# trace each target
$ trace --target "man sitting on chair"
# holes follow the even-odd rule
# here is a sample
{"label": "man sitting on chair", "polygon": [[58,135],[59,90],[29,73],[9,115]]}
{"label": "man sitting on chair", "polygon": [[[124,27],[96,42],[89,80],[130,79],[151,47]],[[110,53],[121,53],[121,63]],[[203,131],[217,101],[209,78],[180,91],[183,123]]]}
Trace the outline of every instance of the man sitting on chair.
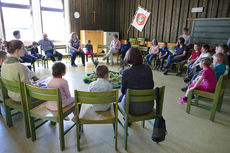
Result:
{"label": "man sitting on chair", "polygon": [[113,62],[113,54],[114,54],[118,53],[120,48],[121,48],[121,44],[118,38],[118,35],[116,34],[113,35],[114,38],[111,42],[110,46],[110,50],[109,51],[103,59],[104,60],[109,57],[110,57],[111,63],[111,65],[115,64]]}
{"label": "man sitting on chair", "polygon": [[38,45],[41,45],[41,48],[45,51],[45,55],[48,57],[54,62],[56,61],[54,57],[56,57],[54,56],[58,57],[58,60],[62,60],[62,56],[63,56],[61,53],[57,52],[55,47],[52,41],[48,39],[48,35],[45,33],[43,33],[43,39],[41,39],[38,43]]}

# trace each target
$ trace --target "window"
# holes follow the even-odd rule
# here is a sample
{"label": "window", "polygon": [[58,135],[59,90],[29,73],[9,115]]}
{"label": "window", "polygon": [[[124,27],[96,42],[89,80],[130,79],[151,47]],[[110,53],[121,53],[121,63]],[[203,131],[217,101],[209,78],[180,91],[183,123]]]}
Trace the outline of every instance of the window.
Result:
{"label": "window", "polygon": [[[14,39],[13,35],[13,31],[19,30],[21,34],[21,39],[25,42],[31,43],[33,40],[37,41],[42,38],[42,34],[43,32],[47,33],[50,39],[57,41],[66,41],[66,31],[68,31],[66,24],[69,25],[65,18],[64,7],[63,0],[0,0],[0,8],[2,11],[0,16],[2,15],[1,19],[3,24],[3,29],[4,37],[8,40]],[[69,4],[65,5],[66,6]]]}
{"label": "window", "polygon": [[17,4],[30,5],[30,4],[29,0],[1,0],[2,3],[10,3]]}
{"label": "window", "polygon": [[62,0],[41,0],[42,21],[43,31],[43,32],[47,33],[50,39],[54,40],[65,41],[65,25],[64,12]]}
{"label": "window", "polygon": [[54,8],[63,9],[63,5],[62,0],[41,0],[41,7]]}
{"label": "window", "polygon": [[65,30],[64,19],[63,12],[58,12],[46,11],[42,11],[42,16],[43,32],[44,32],[48,34],[49,39],[55,40],[59,40],[64,41],[65,39]]}
{"label": "window", "polygon": [[[30,6],[25,5],[21,5],[13,4],[15,5],[4,3],[3,3],[2,7],[3,17],[5,30],[6,40],[15,39],[13,35],[13,31],[18,30],[20,31],[22,39],[21,37],[21,39],[26,41],[29,40],[33,39],[33,34],[32,19],[31,12],[29,8]],[[29,2],[29,0],[21,0],[17,1],[9,0],[2,0],[2,2],[7,2],[9,3],[16,2],[22,4],[28,4]]]}

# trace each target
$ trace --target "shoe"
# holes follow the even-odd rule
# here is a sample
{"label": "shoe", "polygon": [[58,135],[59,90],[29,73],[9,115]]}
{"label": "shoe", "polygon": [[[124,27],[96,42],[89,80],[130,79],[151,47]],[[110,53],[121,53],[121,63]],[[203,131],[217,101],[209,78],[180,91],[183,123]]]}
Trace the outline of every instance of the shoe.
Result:
{"label": "shoe", "polygon": [[102,60],[104,61],[106,58],[105,56]]}
{"label": "shoe", "polygon": [[181,72],[179,72],[175,75],[178,76],[182,75],[181,74]]}
{"label": "shoe", "polygon": [[85,64],[81,64],[84,66],[85,66]]}
{"label": "shoe", "polygon": [[166,68],[163,74],[166,75],[167,75],[168,71]]}
{"label": "shoe", "polygon": [[190,78],[185,78],[184,81],[186,83],[188,83],[190,80]]}
{"label": "shoe", "polygon": [[182,99],[183,100],[180,100],[176,101],[180,104],[187,103],[187,101],[186,101]]}
{"label": "shoe", "polygon": [[180,100],[183,100],[185,98],[183,97],[179,97]]}
{"label": "shoe", "polygon": [[77,67],[77,65],[75,64],[70,65],[73,67]]}
{"label": "shoe", "polygon": [[186,92],[187,91],[187,87],[183,87],[185,88],[181,88],[181,91]]}

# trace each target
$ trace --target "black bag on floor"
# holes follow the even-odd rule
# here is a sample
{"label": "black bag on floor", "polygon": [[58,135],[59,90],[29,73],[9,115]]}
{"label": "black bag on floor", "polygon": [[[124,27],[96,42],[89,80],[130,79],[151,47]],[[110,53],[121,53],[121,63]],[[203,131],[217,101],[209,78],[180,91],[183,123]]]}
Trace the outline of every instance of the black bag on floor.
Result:
{"label": "black bag on floor", "polygon": [[154,125],[153,130],[152,136],[152,140],[158,143],[159,142],[164,141],[165,139],[166,134],[167,134],[165,121],[163,117],[160,114],[160,89],[158,88],[156,88],[156,116]]}

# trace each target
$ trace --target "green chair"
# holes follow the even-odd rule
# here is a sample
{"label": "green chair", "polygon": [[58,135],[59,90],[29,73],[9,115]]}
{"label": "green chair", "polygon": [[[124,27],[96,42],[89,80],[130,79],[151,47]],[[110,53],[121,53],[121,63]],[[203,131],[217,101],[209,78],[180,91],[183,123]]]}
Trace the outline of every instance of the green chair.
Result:
{"label": "green chair", "polygon": [[98,62],[98,58],[99,56],[103,56],[107,53],[106,52],[104,53],[100,53],[100,51],[103,49],[107,51],[108,49],[109,51],[109,46],[107,45],[100,45],[100,43],[97,47],[97,52],[98,53],[94,54],[97,59]]}
{"label": "green chair", "polygon": [[[127,149],[128,129],[128,124],[134,122],[142,121],[142,125],[144,128],[145,124],[145,120],[147,120],[153,127],[153,123],[149,120],[154,119],[155,119],[156,115],[156,111],[153,107],[153,111],[145,115],[138,116],[132,115],[129,112],[129,105],[130,101],[134,103],[135,102],[147,102],[156,100],[156,89],[138,90],[134,90],[128,89],[127,91],[126,102],[125,111],[124,109],[119,103],[119,110],[122,115],[123,115],[124,123],[123,125],[120,120],[118,120],[119,124],[124,128],[124,141],[126,151]],[[164,98],[165,87],[163,86],[164,87],[160,87],[160,115],[162,115],[163,104]]]}
{"label": "green chair", "polygon": [[145,38],[137,38],[137,41],[140,46],[145,46]]}
{"label": "green chair", "polygon": [[62,53],[63,57],[67,58],[66,59],[66,65],[68,60],[69,62],[71,58],[71,54],[69,52],[69,46],[68,48],[66,44],[58,44],[60,45],[55,45],[56,50]]}
{"label": "green chair", "polygon": [[129,38],[129,41],[132,47],[132,45],[137,45],[137,39],[135,38]]}
{"label": "green chair", "polygon": [[[12,117],[20,113],[24,114],[23,115],[24,122],[25,126],[26,137],[29,138],[30,136],[29,124],[28,119],[26,105],[24,93],[24,87],[22,82],[17,82],[6,80],[2,78],[0,78],[0,84],[2,91],[2,96],[4,104],[5,110],[6,119],[6,123],[8,127],[12,127],[13,126]],[[20,94],[21,100],[20,102],[16,102],[8,96],[8,92],[12,92]],[[18,111],[16,113],[12,113],[13,109],[14,110]]]}
{"label": "green chair", "polygon": [[140,47],[139,48],[140,52],[141,51],[143,58],[144,61],[146,59],[144,58],[148,53],[149,48],[148,47],[144,47],[142,46]]}
{"label": "green chair", "polygon": [[[117,151],[117,133],[118,127],[117,129],[118,111],[118,90],[116,90],[105,92],[86,92],[74,90],[75,96],[75,103],[76,121],[77,129],[76,127],[77,141],[77,150],[80,151],[80,136],[82,131],[83,133],[83,124],[113,124],[115,143],[115,148]],[[108,103],[112,103],[111,108],[107,111],[94,111],[91,105],[88,104],[110,104]],[[81,129],[80,131],[80,127],[81,125]]]}
{"label": "green chair", "polygon": [[[29,124],[30,132],[31,130],[32,141],[36,140],[36,135],[35,131],[44,124],[48,121],[54,122],[58,122],[59,124],[59,133],[60,149],[63,150],[65,149],[65,145],[64,136],[67,132],[75,126],[75,124],[74,124],[69,128],[65,131],[64,130],[64,126],[63,119],[73,112],[74,112],[74,103],[67,106],[68,107],[62,108],[62,100],[61,96],[60,91],[59,89],[47,89],[39,88],[29,85],[25,84],[24,89],[25,87],[25,96],[28,113]],[[57,103],[58,110],[56,111],[52,111],[46,108],[46,101],[56,101]],[[37,99],[42,100],[42,103],[41,103],[35,107],[34,108],[31,101],[31,97],[33,97]],[[34,125],[37,119],[42,119],[46,121],[44,121],[38,125]]]}
{"label": "green chair", "polygon": [[[185,111],[188,113],[190,113],[191,105],[199,107],[204,109],[211,110],[210,120],[213,121],[214,121],[216,110],[221,111],[222,102],[224,94],[226,82],[227,82],[227,75],[222,75],[219,79],[216,85],[216,88],[214,93],[207,92],[198,90],[193,90],[189,93],[188,98],[187,110]],[[205,107],[205,106],[198,103],[198,101],[201,99],[211,102],[209,101],[213,101],[211,109],[210,107]],[[193,103],[192,100],[192,95],[196,96],[195,97],[195,101]]]}

